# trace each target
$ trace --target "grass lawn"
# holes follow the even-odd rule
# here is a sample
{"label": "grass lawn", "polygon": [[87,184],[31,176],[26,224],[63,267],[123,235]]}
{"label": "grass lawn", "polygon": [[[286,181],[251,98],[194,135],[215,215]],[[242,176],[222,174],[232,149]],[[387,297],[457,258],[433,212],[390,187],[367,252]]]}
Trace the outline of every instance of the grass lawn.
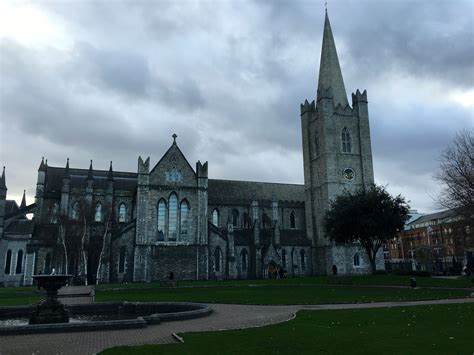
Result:
{"label": "grass lawn", "polygon": [[[292,285],[296,284],[315,285],[331,284],[348,285],[378,285],[401,286],[410,286],[410,276],[402,276],[389,274],[387,275],[340,276],[335,278],[333,277],[321,276],[278,279],[233,280],[213,281],[204,280],[202,281],[179,281],[179,286],[239,286],[252,284],[259,285]],[[417,282],[419,287],[442,287],[465,288],[474,287],[474,283],[466,277],[455,279],[450,279],[426,277],[417,277]],[[98,285],[98,289],[115,289],[119,288],[136,289],[142,289],[147,288],[152,289],[161,287],[159,282],[153,282],[149,283],[106,284]]]}
{"label": "grass lawn", "polygon": [[118,347],[102,351],[102,355],[121,354],[297,354],[449,354],[474,354],[474,330],[471,323],[474,318],[474,304],[454,304],[446,305],[347,310],[299,311],[295,320],[263,327],[240,330],[179,334],[184,338],[184,344],[147,345],[135,347]]}
{"label": "grass lawn", "polygon": [[464,297],[469,296],[470,292],[465,290],[419,289],[405,289],[358,287],[322,285],[301,285],[297,286],[283,285],[252,286],[242,285],[243,286],[175,288],[163,288],[136,290],[102,290],[96,293],[96,301],[141,301],[145,302],[158,301],[183,301],[213,303],[258,304],[309,304],[342,303],[375,302],[380,301],[399,301]]}
{"label": "grass lawn", "polygon": [[31,304],[36,302],[42,299],[43,297],[42,293],[38,293],[35,287],[10,287],[6,288],[0,288],[0,306],[10,306],[27,304]]}

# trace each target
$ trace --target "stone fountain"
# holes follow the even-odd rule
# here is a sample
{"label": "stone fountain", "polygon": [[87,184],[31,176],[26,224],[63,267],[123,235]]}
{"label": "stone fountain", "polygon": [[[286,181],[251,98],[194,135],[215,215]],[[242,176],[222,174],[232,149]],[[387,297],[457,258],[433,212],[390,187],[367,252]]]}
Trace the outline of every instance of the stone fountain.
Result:
{"label": "stone fountain", "polygon": [[29,324],[39,324],[62,323],[69,323],[69,312],[65,309],[63,304],[58,299],[58,291],[61,287],[65,286],[72,275],[37,275],[32,278],[37,282],[38,288],[43,288],[46,292],[46,299],[42,301],[37,305],[35,310],[30,315]]}

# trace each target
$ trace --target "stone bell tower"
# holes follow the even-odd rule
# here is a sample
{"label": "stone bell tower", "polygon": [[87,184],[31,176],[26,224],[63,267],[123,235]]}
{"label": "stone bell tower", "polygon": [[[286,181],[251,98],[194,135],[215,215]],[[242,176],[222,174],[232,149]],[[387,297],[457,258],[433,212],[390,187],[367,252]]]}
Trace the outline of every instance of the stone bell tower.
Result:
{"label": "stone bell tower", "polygon": [[[358,90],[352,94],[352,105],[348,103],[345,87],[327,11],[325,17],[316,101],[310,103],[306,100],[301,106],[301,115],[306,205],[307,234],[312,240],[313,274],[327,274],[331,272],[332,265],[336,264],[341,273],[363,273],[363,267],[353,268],[352,258],[358,247],[335,247],[325,236],[322,223],[324,215],[332,200],[346,190],[354,191],[374,183],[366,90],[362,93]],[[361,248],[360,255],[365,255],[365,251]]]}

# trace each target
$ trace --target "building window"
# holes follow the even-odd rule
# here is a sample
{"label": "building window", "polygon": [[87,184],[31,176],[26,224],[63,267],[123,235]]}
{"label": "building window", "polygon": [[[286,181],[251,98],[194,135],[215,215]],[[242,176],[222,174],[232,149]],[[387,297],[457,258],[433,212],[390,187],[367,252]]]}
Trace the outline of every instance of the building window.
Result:
{"label": "building window", "polygon": [[127,208],[124,202],[119,205],[119,217],[118,221],[124,223],[122,222],[126,222],[127,216]]}
{"label": "building window", "polygon": [[214,254],[214,267],[216,272],[221,272],[222,267],[221,266],[222,262],[222,258],[221,251],[219,247],[217,247]]}
{"label": "building window", "polygon": [[246,249],[243,249],[241,253],[241,265],[242,271],[247,271],[248,269],[248,254]]}
{"label": "building window", "polygon": [[285,270],[287,267],[287,254],[285,249],[283,249],[282,252],[282,266]]}
{"label": "building window", "polygon": [[295,214],[293,210],[290,214],[290,227],[291,229],[295,229],[296,227],[295,218]]}
{"label": "building window", "polygon": [[314,136],[314,157],[316,157],[320,155],[320,147],[319,136],[317,131],[315,131]]}
{"label": "building window", "polygon": [[252,222],[248,214],[249,213],[245,213],[244,212],[243,217],[244,228],[247,229],[251,228]]}
{"label": "building window", "polygon": [[50,219],[50,223],[56,224],[57,222],[58,224],[59,203],[55,202],[52,207],[51,212]]}
{"label": "building window", "polygon": [[237,209],[233,209],[232,214],[232,224],[235,228],[236,227],[238,226],[239,218],[239,213]]}
{"label": "building window", "polygon": [[23,255],[23,251],[21,250],[19,250],[17,254],[16,272],[16,274],[21,274],[22,272]]}
{"label": "building window", "polygon": [[165,236],[166,216],[166,202],[162,199],[161,199],[158,204],[157,209],[157,221],[158,239],[159,241],[163,241],[165,240]]}
{"label": "building window", "polygon": [[45,274],[49,274],[51,271],[51,254],[49,253],[47,253],[45,257],[45,262],[43,272]]}
{"label": "building window", "polygon": [[6,261],[5,266],[4,273],[8,275],[9,274],[10,274],[11,267],[12,251],[10,250],[8,250],[6,254]]}
{"label": "building window", "polygon": [[216,226],[217,228],[219,225],[219,213],[217,209],[214,209],[212,212],[212,224]]}
{"label": "building window", "polygon": [[180,215],[180,232],[182,236],[186,236],[188,232],[188,218],[189,206],[188,201],[184,200],[181,202]]}
{"label": "building window", "polygon": [[342,131],[342,152],[347,153],[351,153],[352,146],[351,142],[351,138],[349,130],[345,127],[344,128]]}
{"label": "building window", "polygon": [[126,252],[126,248],[127,247],[123,246],[120,248],[119,257],[119,268],[118,272],[120,273],[124,273],[125,269]]}
{"label": "building window", "polygon": [[359,267],[360,265],[360,261],[359,254],[357,253],[355,253],[353,259],[353,263],[355,267]]}
{"label": "building window", "polygon": [[102,205],[101,203],[97,203],[95,209],[95,214],[94,221],[97,222],[102,222]]}
{"label": "building window", "polygon": [[306,263],[305,256],[305,252],[306,251],[302,250],[300,252],[301,269],[303,271],[305,271],[306,266],[305,263]]}
{"label": "building window", "polygon": [[76,221],[79,220],[80,208],[79,203],[77,202],[75,202],[72,207],[71,214],[71,219]]}
{"label": "building window", "polygon": [[172,193],[169,198],[169,206],[168,227],[168,239],[174,241],[177,239],[178,219],[178,199],[176,193]]}

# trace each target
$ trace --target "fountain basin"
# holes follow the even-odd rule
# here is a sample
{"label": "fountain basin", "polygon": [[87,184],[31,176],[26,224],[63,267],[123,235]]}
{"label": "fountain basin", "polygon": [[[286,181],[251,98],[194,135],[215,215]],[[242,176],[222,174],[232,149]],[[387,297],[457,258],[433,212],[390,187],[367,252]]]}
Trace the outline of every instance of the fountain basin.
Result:
{"label": "fountain basin", "polygon": [[106,302],[100,303],[68,306],[70,321],[66,323],[38,324],[28,324],[28,318],[31,312],[36,309],[36,305],[26,306],[0,307],[0,335],[12,335],[42,333],[67,332],[143,328],[152,324],[158,324],[162,322],[197,318],[209,315],[213,311],[208,305],[184,302],[161,302],[157,303],[139,302]]}

